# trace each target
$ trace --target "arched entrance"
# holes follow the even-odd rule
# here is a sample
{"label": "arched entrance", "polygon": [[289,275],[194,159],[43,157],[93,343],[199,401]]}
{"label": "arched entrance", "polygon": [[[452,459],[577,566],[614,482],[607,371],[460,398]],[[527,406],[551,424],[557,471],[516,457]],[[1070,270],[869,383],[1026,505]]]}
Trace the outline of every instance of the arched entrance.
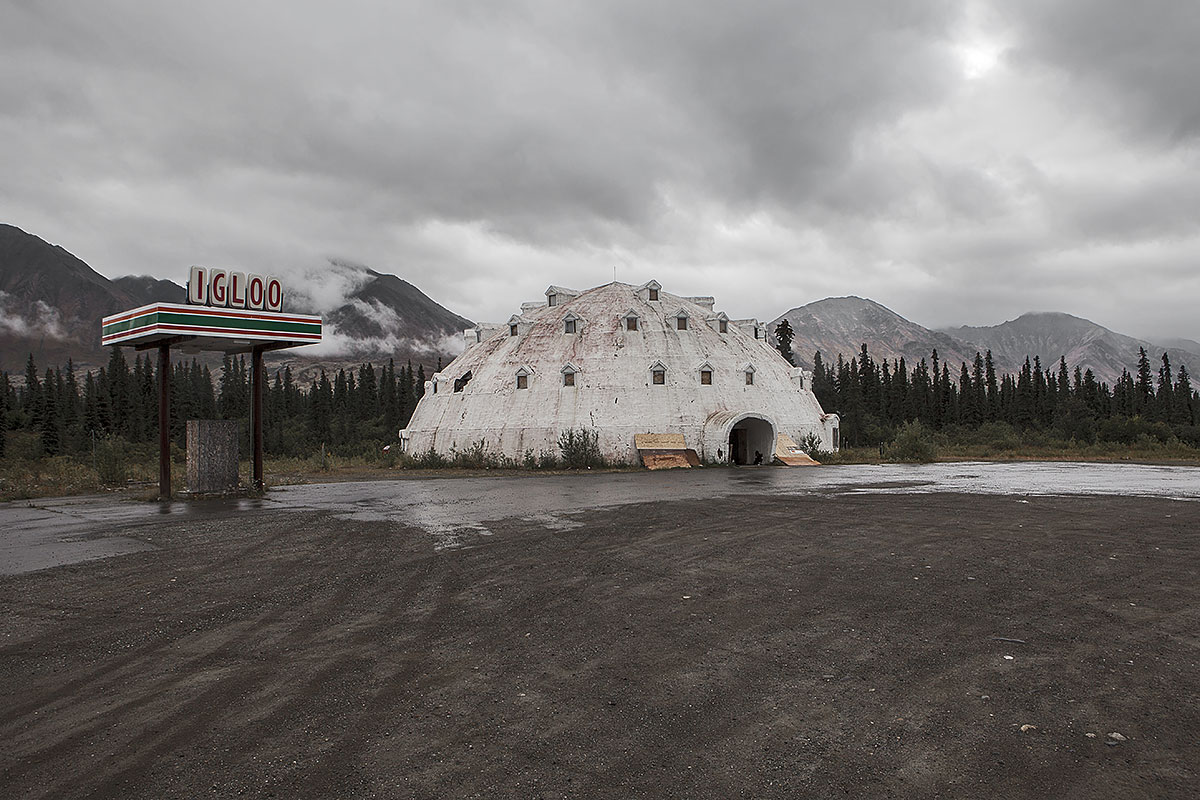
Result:
{"label": "arched entrance", "polygon": [[[735,422],[730,430],[728,441],[728,450],[730,461],[735,464],[754,464],[758,459],[760,463],[769,464],[773,460],[776,444],[776,433],[772,423],[760,417],[746,416]],[[761,454],[761,461],[757,458]]]}

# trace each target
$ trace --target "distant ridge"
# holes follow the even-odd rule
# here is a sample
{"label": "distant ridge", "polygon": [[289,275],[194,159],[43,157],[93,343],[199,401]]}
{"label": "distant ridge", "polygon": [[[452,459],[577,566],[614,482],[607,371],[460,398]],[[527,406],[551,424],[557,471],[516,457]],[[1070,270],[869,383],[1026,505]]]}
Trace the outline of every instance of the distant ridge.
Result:
{"label": "distant ridge", "polygon": [[772,333],[782,319],[787,318],[795,336],[792,346],[798,364],[811,368],[814,355],[819,350],[827,363],[834,362],[840,353],[847,361],[859,353],[862,345],[866,344],[870,355],[875,361],[905,359],[910,368],[923,358],[929,359],[933,350],[937,349],[940,360],[953,364],[974,359],[974,350],[949,335],[923,327],[904,318],[879,303],[855,296],[845,296],[825,299],[789,310],[771,322],[768,327]]}
{"label": "distant ridge", "polygon": [[[101,317],[154,302],[186,302],[186,290],[175,282],[147,276],[124,276],[111,281],[70,252],[12,225],[0,224],[0,368],[19,375],[31,352],[40,368],[65,363],[70,358],[83,369],[104,365],[110,356],[98,342]],[[461,332],[472,323],[438,304],[406,280],[362,266],[332,260],[330,267],[352,275],[351,290],[323,310],[328,340],[319,348],[299,349],[277,358],[300,366],[303,372],[365,360],[407,359],[433,366],[439,358],[448,361],[461,347]],[[296,286],[289,305],[299,311],[306,299],[304,286]]]}
{"label": "distant ridge", "polygon": [[1044,366],[1051,366],[1064,357],[1069,365],[1092,370],[1097,379],[1112,385],[1125,369],[1135,372],[1141,347],[1145,349],[1151,361],[1152,369],[1157,373],[1162,355],[1165,351],[1175,372],[1180,365],[1200,362],[1200,356],[1182,349],[1171,347],[1165,348],[1147,341],[1117,333],[1094,322],[1062,312],[1030,312],[995,326],[963,326],[941,331],[964,341],[974,349],[991,350],[998,365],[1009,371],[1019,368],[1026,357],[1040,356]]}
{"label": "distant ridge", "polygon": [[1165,351],[1175,373],[1181,364],[1200,363],[1200,343],[1176,339],[1176,344],[1187,343],[1196,349],[1160,345],[1114,332],[1089,320],[1061,312],[1032,312],[995,326],[963,326],[938,330],[930,330],[899,315],[879,303],[856,296],[825,298],[785,312],[768,325],[772,335],[780,320],[787,318],[795,334],[792,346],[798,364],[811,368],[814,353],[820,351],[827,364],[835,361],[840,354],[846,361],[857,355],[865,342],[872,359],[893,361],[903,357],[911,368],[922,358],[929,360],[934,349],[955,378],[959,363],[972,363],[976,352],[992,351],[995,367],[1002,372],[1018,373],[1026,358],[1039,357],[1044,367],[1052,367],[1064,356],[1070,368],[1091,369],[1098,380],[1112,385],[1125,369],[1136,371],[1140,348],[1145,348],[1156,374]]}

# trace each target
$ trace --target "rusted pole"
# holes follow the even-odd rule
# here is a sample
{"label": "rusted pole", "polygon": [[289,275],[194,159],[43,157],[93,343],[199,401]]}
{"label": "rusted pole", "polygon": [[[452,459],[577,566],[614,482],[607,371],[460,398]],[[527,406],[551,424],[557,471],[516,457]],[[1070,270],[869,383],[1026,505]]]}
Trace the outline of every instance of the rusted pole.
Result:
{"label": "rusted pole", "polygon": [[159,427],[160,467],[159,471],[160,499],[169,501],[171,494],[170,433],[169,420],[170,372],[170,345],[164,342],[159,345]]}
{"label": "rusted pole", "polygon": [[262,383],[263,377],[263,350],[259,347],[255,347],[252,352],[252,438],[253,460],[253,484],[255,491],[261,492],[264,488],[263,452]]}

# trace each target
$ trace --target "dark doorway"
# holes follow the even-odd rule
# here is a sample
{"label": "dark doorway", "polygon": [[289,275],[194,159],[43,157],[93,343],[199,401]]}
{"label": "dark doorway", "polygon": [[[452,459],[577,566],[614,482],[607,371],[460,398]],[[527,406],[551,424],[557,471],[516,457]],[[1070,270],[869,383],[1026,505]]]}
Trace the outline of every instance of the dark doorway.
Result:
{"label": "dark doorway", "polygon": [[730,431],[729,440],[729,456],[732,463],[742,465],[755,463],[756,454],[761,454],[764,463],[770,464],[774,458],[776,439],[774,426],[766,420],[756,417],[746,417],[736,423]]}
{"label": "dark doorway", "polygon": [[747,438],[745,428],[735,428],[730,432],[729,447],[729,452],[732,463],[737,464],[747,464],[746,453],[747,447],[746,442]]}

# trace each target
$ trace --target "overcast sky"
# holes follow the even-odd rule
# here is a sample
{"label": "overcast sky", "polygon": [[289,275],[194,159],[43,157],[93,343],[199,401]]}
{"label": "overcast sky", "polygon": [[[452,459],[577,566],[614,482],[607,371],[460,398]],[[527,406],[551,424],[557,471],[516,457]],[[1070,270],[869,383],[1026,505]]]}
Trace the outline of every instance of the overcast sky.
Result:
{"label": "overcast sky", "polygon": [[397,273],[452,310],[474,319],[502,320],[551,283],[586,288],[617,278],[635,284],[655,277],[669,292],[716,295],[719,309],[763,319],[831,294],[867,296],[924,325],[995,324],[1030,310],[1065,310],[1133,335],[1200,337],[1200,173],[1197,168],[1200,122],[1200,4],[1194,0],[1072,0],[764,2],[549,0],[545,2],[217,2],[0,0],[0,218],[69,249],[105,275],[150,274],[183,282],[190,263],[314,275],[331,256]]}

